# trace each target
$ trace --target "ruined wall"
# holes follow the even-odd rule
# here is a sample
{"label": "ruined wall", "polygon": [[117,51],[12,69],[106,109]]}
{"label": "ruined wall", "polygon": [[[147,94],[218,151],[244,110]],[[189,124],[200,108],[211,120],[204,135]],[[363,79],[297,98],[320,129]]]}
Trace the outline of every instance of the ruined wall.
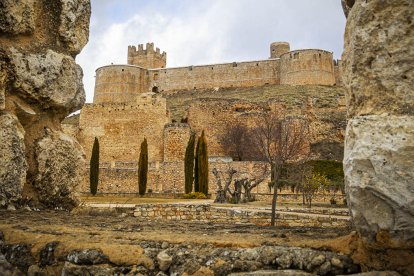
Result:
{"label": "ruined wall", "polygon": [[185,153],[188,141],[192,132],[188,124],[178,123],[173,123],[165,126],[164,133],[164,159],[163,157],[164,162],[184,161]]}
{"label": "ruined wall", "polygon": [[290,51],[290,46],[288,42],[272,42],[270,48],[270,58],[280,58],[281,55]]}
{"label": "ruined wall", "polygon": [[337,60],[335,61],[334,62],[334,66],[335,84],[337,86],[343,86],[342,73],[342,62],[341,60]]}
{"label": "ruined wall", "polygon": [[82,82],[82,69],[75,62],[74,58],[88,41],[89,30],[90,4],[89,0],[75,0],[37,1],[25,0],[19,1],[5,0],[0,2],[0,129],[2,129],[0,137],[0,207],[21,203],[22,198],[34,206],[57,207],[70,209],[78,204],[78,186],[84,167],[83,151],[78,143],[70,137],[62,133],[60,123],[69,114],[81,108],[85,100],[85,95]]}
{"label": "ruined wall", "polygon": [[243,87],[260,86],[266,84],[279,84],[279,60],[275,59],[269,59],[269,60],[241,62],[183,67],[160,69],[162,70],[150,70],[150,87],[157,87],[159,91],[165,91],[188,90],[219,87]]}
{"label": "ruined wall", "polygon": [[247,101],[237,100],[232,100],[202,99],[192,103],[188,110],[188,123],[199,136],[204,129],[208,146],[209,156],[223,156],[227,154],[221,142],[223,135],[226,135],[228,127],[237,123],[238,122],[244,122],[247,124],[253,124],[253,122],[259,113],[263,111],[263,107],[259,105],[251,103]]}
{"label": "ruined wall", "polygon": [[[348,202],[355,226],[367,245],[377,248],[414,248],[414,94],[414,2],[406,0],[390,0],[385,4],[382,0],[358,1],[342,1],[348,16],[345,34],[345,44],[343,56],[344,83],[347,89],[348,123],[346,132],[344,166],[346,187]],[[392,255],[394,259],[406,259],[407,251]],[[396,260],[392,269],[402,269]]]}
{"label": "ruined wall", "polygon": [[315,49],[306,49],[304,50],[297,50],[284,54],[280,58],[280,84],[299,85],[311,84],[320,85],[335,85],[335,77],[332,53],[327,51]]}
{"label": "ruined wall", "polygon": [[[138,193],[137,176],[138,166],[137,162],[131,161],[123,162],[115,161],[113,162],[104,162],[100,163],[100,171],[98,189],[98,193]],[[149,162],[148,175],[147,192],[150,188],[154,193],[184,193],[184,161],[178,161],[174,162]],[[231,167],[238,172],[235,177],[257,177],[263,173],[263,162],[254,162],[246,161],[244,162],[209,162],[210,173],[209,176],[209,193],[214,195],[217,188],[217,183],[212,171],[215,168],[227,178],[227,172]],[[81,185],[81,192],[90,193],[88,173],[87,169]],[[255,193],[268,193],[267,179],[260,186],[252,191]]]}
{"label": "ruined wall", "polygon": [[96,70],[95,89],[93,102],[98,104],[103,103],[132,103],[136,101],[136,97],[140,94],[148,91],[148,70],[139,67],[126,65],[110,65],[108,66],[101,67]]}
{"label": "ruined wall", "polygon": [[128,53],[127,62],[129,65],[133,65],[148,69],[159,68],[166,68],[166,60],[167,56],[165,52],[161,53],[159,48],[154,49],[154,43],[147,43],[145,50],[143,44],[138,44],[138,49],[134,46],[128,46]]}
{"label": "ruined wall", "polygon": [[140,145],[145,136],[148,141],[149,161],[163,161],[163,145],[164,125],[169,122],[169,115],[166,108],[166,102],[164,98],[158,97],[151,93],[147,94],[141,94],[135,103],[123,104],[89,104],[85,105],[80,114],[79,129],[79,140],[85,150],[87,158],[89,159],[93,143],[95,137],[99,138],[100,146],[100,160],[105,161],[130,161],[137,160],[139,156]]}

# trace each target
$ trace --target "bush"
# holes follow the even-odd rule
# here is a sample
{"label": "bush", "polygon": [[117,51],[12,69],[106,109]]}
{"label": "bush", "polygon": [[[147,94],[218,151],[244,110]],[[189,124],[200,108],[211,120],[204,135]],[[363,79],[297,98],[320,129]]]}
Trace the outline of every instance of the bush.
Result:
{"label": "bush", "polygon": [[184,196],[185,199],[207,199],[207,197],[204,193],[198,192],[194,192],[186,194]]}

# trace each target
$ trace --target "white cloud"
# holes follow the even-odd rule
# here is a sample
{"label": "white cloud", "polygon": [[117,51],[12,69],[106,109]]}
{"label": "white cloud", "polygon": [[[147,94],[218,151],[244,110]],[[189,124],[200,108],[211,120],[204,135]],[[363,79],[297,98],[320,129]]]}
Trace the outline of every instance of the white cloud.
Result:
{"label": "white cloud", "polygon": [[271,41],[289,41],[292,49],[303,48],[320,48],[333,51],[337,59],[341,55],[343,43],[343,33],[345,21],[340,5],[340,1],[326,0],[221,0],[186,0],[128,1],[92,0],[92,13],[90,35],[90,41],[76,60],[84,69],[84,83],[88,102],[92,102],[95,71],[98,67],[112,63],[117,64],[125,64],[127,59],[127,46],[141,43],[152,42],[163,51],[167,51],[167,66],[181,66],[268,58]]}

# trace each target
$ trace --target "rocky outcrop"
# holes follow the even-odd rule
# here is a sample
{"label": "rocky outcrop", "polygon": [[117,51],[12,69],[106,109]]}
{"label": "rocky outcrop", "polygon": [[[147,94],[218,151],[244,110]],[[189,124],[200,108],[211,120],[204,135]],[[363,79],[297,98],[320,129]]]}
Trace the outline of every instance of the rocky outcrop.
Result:
{"label": "rocky outcrop", "polygon": [[66,209],[71,209],[78,205],[78,187],[82,180],[83,171],[85,167],[84,156],[83,151],[79,144],[70,137],[60,132],[47,131],[46,135],[36,143],[35,151],[36,153],[36,159],[38,166],[38,173],[34,183],[34,186],[38,192],[40,202],[49,207],[62,207]]}
{"label": "rocky outcrop", "polygon": [[0,123],[2,131],[0,138],[1,167],[0,172],[0,198],[2,203],[9,204],[23,199],[36,205],[41,203],[47,206],[70,208],[77,204],[77,193],[76,188],[82,174],[82,166],[84,162],[84,154],[78,143],[62,133],[60,123],[67,115],[81,108],[85,100],[85,95],[82,82],[82,70],[75,62],[74,58],[88,41],[90,6],[89,0],[71,0],[41,1],[25,0],[17,1],[5,0],[0,2]]}
{"label": "rocky outcrop", "polygon": [[0,151],[1,155],[0,162],[0,207],[15,203],[21,199],[21,195],[26,178],[26,172],[27,166],[25,158],[24,131],[18,120],[14,115],[6,113],[2,114],[0,112],[0,130],[1,128],[0,137]]}
{"label": "rocky outcrop", "polygon": [[344,81],[347,88],[348,122],[346,135],[344,165],[348,202],[355,226],[368,246],[382,248],[414,248],[414,97],[414,3],[409,0],[391,0],[386,2],[379,0],[366,1],[356,0],[348,15],[345,37],[345,47],[343,57]]}

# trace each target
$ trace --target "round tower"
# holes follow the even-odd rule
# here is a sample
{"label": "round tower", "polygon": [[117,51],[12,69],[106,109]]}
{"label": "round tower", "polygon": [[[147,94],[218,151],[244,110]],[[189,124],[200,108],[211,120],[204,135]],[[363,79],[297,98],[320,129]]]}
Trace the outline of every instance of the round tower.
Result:
{"label": "round tower", "polygon": [[127,103],[135,101],[135,98],[140,94],[148,91],[147,76],[147,70],[139,67],[127,65],[110,65],[101,67],[96,70],[95,89],[93,103]]}
{"label": "round tower", "polygon": [[290,51],[290,46],[288,42],[272,42],[270,48],[270,58],[280,58],[281,55]]}
{"label": "round tower", "polygon": [[318,49],[306,49],[302,50],[296,50],[283,54],[280,58],[280,84],[295,85],[328,85],[330,86],[335,84],[335,77],[332,52]]}

